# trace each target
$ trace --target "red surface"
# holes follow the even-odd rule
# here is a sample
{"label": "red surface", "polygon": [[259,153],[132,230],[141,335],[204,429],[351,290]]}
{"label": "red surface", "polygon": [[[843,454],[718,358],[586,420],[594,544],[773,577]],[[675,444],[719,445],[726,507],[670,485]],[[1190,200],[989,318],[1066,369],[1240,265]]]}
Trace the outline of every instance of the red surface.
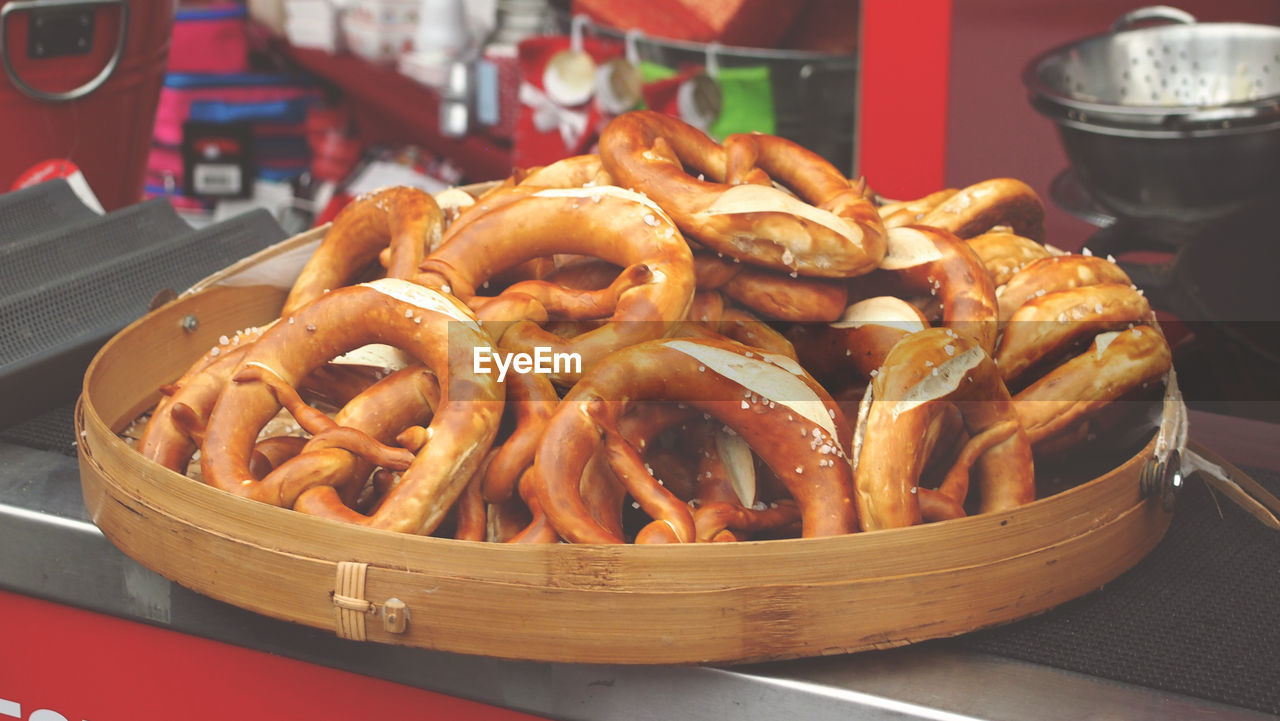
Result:
{"label": "red surface", "polygon": [[523,721],[537,717],[350,673],[0,591],[0,718],[55,720],[59,717],[35,711],[46,708],[71,721],[127,721],[301,719],[466,719],[470,721]]}
{"label": "red surface", "polygon": [[[147,157],[171,35],[175,4],[164,0],[136,0],[130,3],[129,31],[121,61],[104,85],[84,98],[67,102],[41,102],[22,95],[3,72],[0,78],[0,188],[9,188],[20,173],[42,161],[68,158],[79,166],[94,193],[108,211],[141,201]],[[39,59],[27,57],[30,12],[12,13],[3,44],[19,77],[38,90],[57,93],[77,87],[98,74],[116,48],[121,11],[115,6],[104,6],[95,11],[92,47],[86,54]]]}
{"label": "red surface", "polygon": [[771,48],[776,46],[800,12],[803,3],[791,0],[650,0],[642,3],[611,0],[575,0],[572,5],[573,14],[584,14],[603,25],[623,30],[637,29],[650,36],[693,42],[714,42],[734,46]]}
{"label": "red surface", "polygon": [[862,0],[861,70],[856,174],[866,177],[871,187],[885,197],[903,199],[919,197],[944,187],[947,129],[948,69],[950,58],[951,0],[917,0],[911,3],[894,0]]}
{"label": "red surface", "polygon": [[368,144],[397,144],[414,143],[441,157],[453,160],[463,171],[471,183],[508,177],[511,171],[511,151],[506,143],[477,132],[458,138],[447,138],[438,132],[439,94],[402,74],[393,67],[377,65],[347,53],[331,54],[325,51],[292,47],[281,41],[276,46],[302,68],[330,82],[344,93],[355,115],[356,129],[361,140]]}

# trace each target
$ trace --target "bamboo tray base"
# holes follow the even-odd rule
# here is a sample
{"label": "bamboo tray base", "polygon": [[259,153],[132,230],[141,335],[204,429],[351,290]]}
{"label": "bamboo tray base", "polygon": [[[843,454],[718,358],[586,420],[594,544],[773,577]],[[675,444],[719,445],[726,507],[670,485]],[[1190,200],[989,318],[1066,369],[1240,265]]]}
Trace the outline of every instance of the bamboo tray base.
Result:
{"label": "bamboo tray base", "polygon": [[[504,658],[565,662],[640,664],[761,661],[862,651],[951,636],[1031,616],[1101,587],[1143,558],[1161,539],[1172,517],[1140,492],[1139,476],[1155,442],[1106,474],[1018,509],[911,528],[826,538],[676,546],[511,546],[407,535],[353,527],[234,497],[143,459],[117,434],[157,401],[159,385],[177,376],[223,333],[275,319],[286,292],[278,286],[226,282],[222,274],[132,325],[103,347],[87,372],[76,415],[83,492],[90,515],[111,542],[146,567],[192,590],[261,614],[336,632],[347,638]],[[243,266],[251,268],[294,253],[317,237],[314,231],[267,250]]]}

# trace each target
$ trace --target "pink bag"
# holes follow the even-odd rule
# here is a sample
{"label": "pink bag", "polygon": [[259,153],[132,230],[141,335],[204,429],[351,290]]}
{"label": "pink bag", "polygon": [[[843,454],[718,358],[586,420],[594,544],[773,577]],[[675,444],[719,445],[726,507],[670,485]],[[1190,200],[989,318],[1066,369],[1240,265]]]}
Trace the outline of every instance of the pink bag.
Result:
{"label": "pink bag", "polygon": [[191,117],[191,103],[198,101],[220,101],[226,103],[261,103],[273,101],[312,98],[318,101],[322,96],[316,86],[308,84],[290,76],[250,73],[219,75],[171,73],[167,75],[160,96],[156,117],[154,141],[169,146],[178,146],[182,143],[183,123]]}

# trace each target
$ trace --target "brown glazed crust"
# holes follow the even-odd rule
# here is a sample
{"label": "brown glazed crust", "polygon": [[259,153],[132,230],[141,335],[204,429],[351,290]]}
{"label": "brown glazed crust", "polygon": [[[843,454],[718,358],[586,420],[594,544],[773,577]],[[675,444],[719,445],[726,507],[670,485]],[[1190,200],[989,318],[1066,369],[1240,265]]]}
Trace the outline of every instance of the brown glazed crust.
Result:
{"label": "brown glazed crust", "polygon": [[[617,421],[636,400],[664,400],[682,403],[714,418],[739,434],[788,488],[800,509],[804,536],[836,535],[856,530],[850,467],[846,460],[852,433],[835,403],[803,370],[799,376],[784,368],[800,369],[793,362],[770,360],[739,345],[702,339],[671,339],[644,343],[619,351],[586,375],[567,395],[548,426],[534,464],[543,481],[539,496],[540,504],[562,537],[577,543],[621,543],[624,539],[594,521],[577,485],[588,462],[606,443],[618,443]],[[761,367],[769,373],[782,372],[803,383],[804,392],[828,418],[820,425],[786,405],[800,398],[771,398],[720,373],[687,350],[706,348],[747,368]],[[627,490],[655,519],[654,524],[671,524],[680,540],[692,540],[692,520],[663,494],[671,495],[654,482],[642,489],[639,484],[653,479],[629,479],[638,484]],[[836,429],[835,439],[823,426]]]}

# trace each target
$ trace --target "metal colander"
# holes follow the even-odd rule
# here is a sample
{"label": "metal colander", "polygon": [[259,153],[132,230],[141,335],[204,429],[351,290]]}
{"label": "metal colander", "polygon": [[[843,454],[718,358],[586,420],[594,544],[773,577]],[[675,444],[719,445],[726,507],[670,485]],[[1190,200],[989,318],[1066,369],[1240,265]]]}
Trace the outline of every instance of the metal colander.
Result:
{"label": "metal colander", "polygon": [[1165,5],[1138,9],[1119,18],[1109,32],[1050,50],[1029,63],[1024,79],[1038,109],[1045,113],[1102,125],[1177,130],[1232,130],[1244,125],[1280,122],[1280,27],[1241,23],[1199,23],[1186,12]]}

